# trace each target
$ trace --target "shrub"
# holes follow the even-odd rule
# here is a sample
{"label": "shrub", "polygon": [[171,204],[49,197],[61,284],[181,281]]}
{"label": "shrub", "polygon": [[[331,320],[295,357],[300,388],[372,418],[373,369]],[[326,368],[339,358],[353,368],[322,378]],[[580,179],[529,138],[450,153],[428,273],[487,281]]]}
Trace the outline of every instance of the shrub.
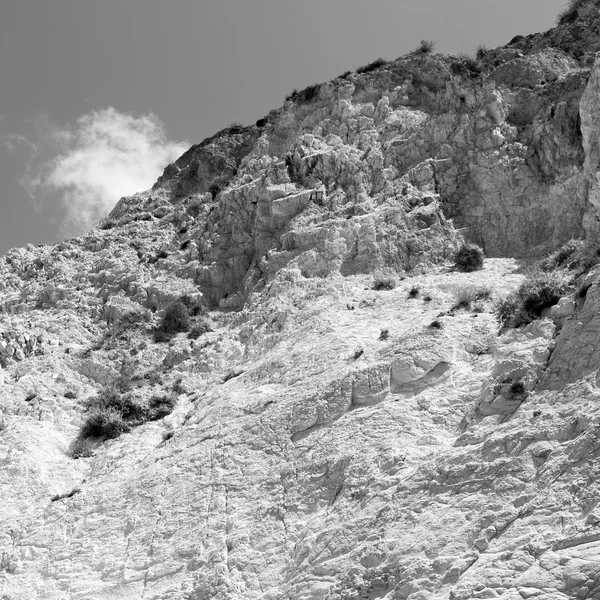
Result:
{"label": "shrub", "polygon": [[570,0],[569,4],[557,15],[557,25],[564,25],[576,21],[578,17],[589,17],[597,7],[597,3],[593,0]]}
{"label": "shrub", "polygon": [[483,250],[475,244],[463,244],[456,253],[454,257],[455,266],[462,271],[469,272],[482,269],[484,264],[484,257]]}
{"label": "shrub", "polygon": [[116,410],[121,416],[129,421],[136,421],[144,418],[145,414],[145,408],[130,394],[122,392],[116,385],[106,387],[96,396],[87,401],[87,407],[92,411],[105,411]]}
{"label": "shrub", "polygon": [[167,306],[161,320],[160,325],[156,328],[154,337],[156,342],[160,342],[169,341],[175,335],[180,332],[184,332],[188,330],[190,325],[188,309],[182,301],[176,301]]}
{"label": "shrub", "polygon": [[225,189],[231,180],[233,176],[224,175],[220,175],[214,179],[208,189],[208,192],[211,193],[212,198],[215,199],[218,194],[224,189]]}
{"label": "shrub", "polygon": [[[97,395],[87,401],[88,415],[80,429],[79,438],[76,448],[82,448],[84,439],[91,437],[110,439],[116,438],[122,433],[130,431],[131,427],[139,425],[147,421],[157,420],[171,413],[175,405],[176,399],[175,394],[152,396],[148,403],[144,403],[130,393],[122,394],[117,387],[113,385],[105,388]],[[76,451],[71,454],[75,457]]]}
{"label": "shrub", "polygon": [[398,277],[394,272],[389,269],[380,269],[374,272],[373,277],[372,289],[377,291],[384,290],[390,290],[394,289],[397,285],[398,281]]}
{"label": "shrub", "polygon": [[380,341],[384,341],[388,339],[389,337],[389,330],[387,329],[382,329],[380,333],[379,339]]}
{"label": "shrub", "polygon": [[546,272],[561,268],[565,266],[569,269],[579,266],[579,260],[575,257],[583,251],[584,243],[582,240],[575,240],[573,239],[564,244],[564,245],[549,256],[540,262],[540,266],[541,270]]}
{"label": "shrub", "polygon": [[245,129],[245,127],[242,122],[238,121],[234,121],[230,123],[227,126],[223,131],[225,133],[236,133],[240,131]]}
{"label": "shrub", "polygon": [[148,412],[148,420],[153,421],[158,420],[170,414],[174,409],[176,402],[176,398],[175,394],[170,394],[168,395],[156,395],[151,397],[149,401]]}
{"label": "shrub", "polygon": [[436,43],[430,40],[421,40],[420,44],[413,50],[412,54],[427,54],[432,53],[435,47]]}
{"label": "shrub", "polygon": [[510,386],[509,389],[509,394],[512,396],[522,395],[525,394],[525,387],[523,382],[521,381],[513,381]]}
{"label": "shrub", "polygon": [[455,302],[451,309],[451,311],[462,309],[471,309],[473,303],[492,299],[492,294],[491,289],[486,286],[465,286],[457,291],[455,295]]}
{"label": "shrub", "polygon": [[409,290],[408,295],[408,297],[412,299],[419,297],[420,291],[419,287],[415,286],[414,286]]}
{"label": "shrub", "polygon": [[388,61],[382,58],[379,58],[374,61],[366,65],[359,67],[356,71],[357,74],[361,74],[371,72],[379,68],[388,64]]}
{"label": "shrub", "polygon": [[307,103],[313,100],[318,97],[319,89],[320,91],[321,84],[312,84],[303,89],[299,91],[295,89],[287,97],[286,95],[286,100],[301,103]]}
{"label": "shrub", "polygon": [[512,376],[508,375],[500,379],[495,385],[493,389],[494,395],[504,395],[507,399],[514,400],[518,399],[523,400],[527,394],[525,384],[520,380],[515,380]]}
{"label": "shrub", "polygon": [[85,438],[90,437],[102,437],[110,439],[117,438],[120,434],[129,430],[129,428],[121,413],[116,408],[94,408],[90,413],[83,425],[80,431],[80,436]]}
{"label": "shrub", "polygon": [[567,290],[567,286],[562,278],[549,276],[546,274],[535,277],[524,282],[520,287],[523,309],[529,314],[535,317],[539,317],[543,310],[556,304]]}
{"label": "shrub", "polygon": [[540,317],[544,310],[556,304],[561,297],[570,289],[563,276],[557,273],[538,273],[525,280],[518,289],[497,305],[497,318],[503,327],[517,327],[531,322]]}
{"label": "shrub", "polygon": [[485,58],[488,51],[488,48],[484,45],[479,45],[477,46],[476,53],[476,58],[481,61]]}
{"label": "shrub", "polygon": [[475,59],[466,54],[462,54],[457,57],[457,61],[451,64],[451,69],[454,74],[460,75],[460,74],[472,77],[476,77],[480,75],[482,70],[478,60]]}
{"label": "shrub", "polygon": [[432,329],[441,329],[444,327],[443,326],[442,322],[437,319],[433,321],[432,321],[428,327]]}

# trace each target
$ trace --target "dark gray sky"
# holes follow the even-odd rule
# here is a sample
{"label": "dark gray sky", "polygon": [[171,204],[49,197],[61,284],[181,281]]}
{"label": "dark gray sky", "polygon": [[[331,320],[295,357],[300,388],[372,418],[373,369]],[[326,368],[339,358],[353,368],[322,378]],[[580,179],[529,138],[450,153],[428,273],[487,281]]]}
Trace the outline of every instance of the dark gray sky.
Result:
{"label": "dark gray sky", "polygon": [[235,120],[250,124],[280,104],[292,89],[323,81],[381,57],[393,59],[415,48],[421,39],[435,40],[437,52],[472,52],[480,44],[492,47],[508,42],[515,34],[548,30],[565,0],[198,0],[0,0],[0,253],[25,243],[54,242],[82,231],[123,195],[149,187],[167,164],[189,144],[196,143]]}

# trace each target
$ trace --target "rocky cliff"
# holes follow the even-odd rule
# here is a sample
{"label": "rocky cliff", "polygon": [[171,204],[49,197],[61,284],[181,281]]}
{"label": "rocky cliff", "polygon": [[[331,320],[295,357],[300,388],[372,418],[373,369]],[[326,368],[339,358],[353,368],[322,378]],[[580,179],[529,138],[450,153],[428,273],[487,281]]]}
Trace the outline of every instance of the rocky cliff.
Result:
{"label": "rocky cliff", "polygon": [[[374,599],[423,600],[600,598],[599,441],[600,271],[592,269],[578,279],[579,288],[525,327],[500,331],[494,306],[526,279],[522,258],[545,254],[570,239],[586,235],[591,248],[598,237],[600,108],[598,10],[593,3],[574,2],[557,27],[543,34],[516,38],[503,48],[479,51],[477,60],[418,51],[392,62],[379,61],[326,83],[292,93],[284,104],[250,127],[232,126],[195,146],[167,168],[152,189],[121,200],[96,230],[58,245],[13,249],[0,259],[0,592],[2,600],[245,600]],[[483,246],[488,257],[482,270],[466,274],[453,268],[451,259],[465,238]],[[173,305],[185,312],[185,325],[166,333]],[[102,423],[91,418],[100,401],[105,403]]]}

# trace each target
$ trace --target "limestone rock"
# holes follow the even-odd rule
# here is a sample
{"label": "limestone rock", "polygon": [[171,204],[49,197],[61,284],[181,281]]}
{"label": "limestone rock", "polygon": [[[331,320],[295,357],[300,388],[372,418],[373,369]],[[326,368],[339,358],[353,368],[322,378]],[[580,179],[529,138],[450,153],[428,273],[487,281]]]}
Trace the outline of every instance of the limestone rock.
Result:
{"label": "limestone rock", "polygon": [[[458,57],[417,53],[300,91],[251,127],[232,126],[195,146],[167,168],[152,189],[122,199],[97,229],[59,245],[13,249],[0,259],[0,596],[7,600],[182,600],[385,599],[425,600],[598,598],[598,474],[600,272],[590,272],[577,295],[566,297],[529,326],[500,333],[493,303],[517,288],[525,278],[517,257],[534,255],[583,232],[596,236],[598,62],[590,73],[593,30],[585,4],[557,29],[484,52],[477,63]],[[481,271],[461,273],[448,261],[465,236],[484,245],[488,257]],[[119,430],[95,436],[94,418],[105,418],[108,395]],[[159,329],[166,306],[181,301],[182,323]],[[457,299],[474,288],[490,299],[464,307]],[[374,271],[389,274],[389,289],[373,289]]]}

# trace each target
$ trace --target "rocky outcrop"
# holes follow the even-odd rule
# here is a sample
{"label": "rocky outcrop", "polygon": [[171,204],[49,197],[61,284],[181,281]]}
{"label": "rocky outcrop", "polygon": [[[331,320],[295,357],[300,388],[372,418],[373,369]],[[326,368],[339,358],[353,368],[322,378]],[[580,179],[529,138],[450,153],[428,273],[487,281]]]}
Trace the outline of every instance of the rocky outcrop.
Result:
{"label": "rocky outcrop", "polygon": [[[525,328],[500,332],[493,305],[520,285],[525,277],[518,260],[491,256],[531,256],[585,232],[594,239],[598,188],[598,67],[569,40],[585,17],[576,17],[544,35],[514,40],[507,47],[480,52],[479,60],[417,53],[293,93],[285,103],[249,128],[234,125],[195,146],[167,169],[152,189],[121,200],[99,228],[58,245],[14,249],[0,259],[0,592],[2,600],[209,600],[357,599],[456,600],[483,598],[555,600],[598,597],[598,482],[598,271],[591,271],[577,295],[566,297]],[[139,411],[147,404],[169,408],[126,423],[112,439],[81,428],[98,393],[113,394]],[[448,260],[465,237],[483,244],[488,255],[483,271],[458,273]],[[186,323],[165,335],[164,320],[175,302]]]}
{"label": "rocky outcrop", "polygon": [[525,256],[546,251],[583,234],[582,218],[589,205],[578,107],[590,73],[564,51],[551,47],[528,53],[509,49],[484,57],[476,66],[461,58],[429,54],[411,54],[372,70],[311,87],[311,93],[299,93],[253,127],[231,127],[195,147],[167,169],[151,191],[120,201],[106,223],[124,225],[142,219],[159,219],[184,233],[181,240],[194,262],[183,269],[211,302],[240,307],[258,281],[269,281],[278,270],[290,264],[309,276],[323,276],[330,272],[364,273],[385,265],[403,273],[421,269],[448,256],[459,239],[446,222],[448,217],[491,256]]}

